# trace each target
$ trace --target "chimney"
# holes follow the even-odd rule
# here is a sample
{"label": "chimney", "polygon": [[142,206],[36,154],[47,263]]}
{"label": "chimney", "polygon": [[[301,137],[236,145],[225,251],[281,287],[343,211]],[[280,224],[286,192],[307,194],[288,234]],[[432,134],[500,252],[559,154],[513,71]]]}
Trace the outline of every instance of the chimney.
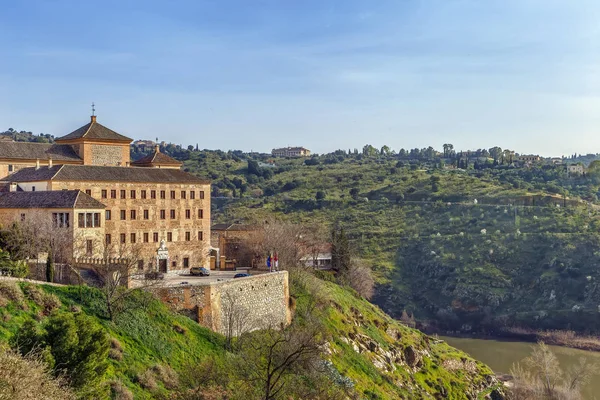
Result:
{"label": "chimney", "polygon": [[36,159],[36,167],[35,167],[37,171],[40,167],[40,160],[38,159]]}
{"label": "chimney", "polygon": [[155,153],[159,153],[160,151],[160,145],[158,144],[156,144],[155,149]]}
{"label": "chimney", "polygon": [[53,163],[52,158],[49,158],[48,163],[48,167],[51,168],[53,167]]}
{"label": "chimney", "polygon": [[17,190],[17,183],[11,182],[10,185],[10,192],[16,192]]}
{"label": "chimney", "polygon": [[126,161],[128,162],[125,162],[125,166],[128,167],[130,166],[130,162]]}
{"label": "chimney", "polygon": [[91,117],[91,123],[96,123],[96,117],[97,116],[93,115]]}

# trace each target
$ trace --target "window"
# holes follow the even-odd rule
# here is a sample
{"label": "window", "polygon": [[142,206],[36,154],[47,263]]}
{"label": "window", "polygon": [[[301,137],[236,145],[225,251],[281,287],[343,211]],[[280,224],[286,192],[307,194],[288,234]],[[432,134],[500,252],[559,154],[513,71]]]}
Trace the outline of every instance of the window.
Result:
{"label": "window", "polygon": [[106,199],[108,194],[106,189],[102,189],[104,190],[101,190],[101,197],[102,199]]}
{"label": "window", "polygon": [[144,211],[143,209],[143,218],[146,220],[150,219],[149,218],[149,210],[145,209]]}
{"label": "window", "polygon": [[144,243],[148,243],[149,241],[149,233],[145,232],[144,234],[143,232],[143,241]]}
{"label": "window", "polygon": [[115,190],[111,190],[111,199],[116,199],[117,197],[117,191]]}
{"label": "window", "polygon": [[176,193],[173,189],[170,193],[170,197],[171,199],[175,199],[176,197]]}
{"label": "window", "polygon": [[79,213],[78,216],[78,227],[82,228],[99,227],[101,226],[100,213]]}
{"label": "window", "polygon": [[203,240],[203,233],[202,231],[198,231],[198,240],[201,241]]}
{"label": "window", "polygon": [[181,199],[186,199],[186,191],[181,191]]}
{"label": "window", "polygon": [[92,256],[93,252],[93,240],[89,239],[87,240],[86,241],[86,255],[88,256]]}
{"label": "window", "polygon": [[32,192],[35,192],[36,191],[36,187],[34,186],[32,186]]}
{"label": "window", "polygon": [[25,220],[25,215],[26,214],[22,213],[21,212],[20,217],[21,222],[24,222]]}
{"label": "window", "polygon": [[121,220],[125,220],[126,218],[126,210],[120,210],[120,218]]}
{"label": "window", "polygon": [[136,210],[130,210],[130,218],[131,220],[135,220],[136,218]]}
{"label": "window", "polygon": [[177,267],[177,262],[176,261],[172,261],[172,267]]}
{"label": "window", "polygon": [[199,193],[199,197],[200,199],[204,199],[204,191],[200,191]]}
{"label": "window", "polygon": [[199,219],[203,219],[203,209],[198,209],[198,217]]}
{"label": "window", "polygon": [[151,190],[151,199],[156,199],[156,192],[155,190]]}
{"label": "window", "polygon": [[141,199],[146,199],[147,197],[147,191],[145,190],[141,190],[140,195],[141,193]]}
{"label": "window", "polygon": [[111,220],[111,210],[106,210],[105,213],[105,220]]}
{"label": "window", "polygon": [[130,242],[132,243],[136,243],[136,233],[131,233],[130,236]]}
{"label": "window", "polygon": [[189,232],[185,232],[185,239],[186,241],[190,241],[191,239],[191,233]]}
{"label": "window", "polygon": [[68,213],[52,213],[53,225],[56,228],[60,228],[69,227],[70,225],[69,216],[71,215]]}
{"label": "window", "polygon": [[105,237],[105,243],[107,244],[111,244],[111,239],[112,241],[111,234],[106,234]]}
{"label": "window", "polygon": [[122,244],[126,243],[126,235],[125,233],[121,233],[120,236],[120,241]]}
{"label": "window", "polygon": [[153,232],[153,242],[158,242],[159,240],[159,235],[156,231],[154,234]]}
{"label": "window", "polygon": [[186,219],[190,219],[191,217],[191,210],[187,209],[186,209],[185,213]]}
{"label": "window", "polygon": [[176,217],[176,211],[173,209],[171,209],[170,212],[170,217],[171,219],[175,219]]}
{"label": "window", "polygon": [[86,189],[85,192],[87,195],[91,196],[91,189]]}
{"label": "window", "polygon": [[137,264],[138,268],[138,270],[143,270],[144,268],[144,261],[142,260],[138,260]]}
{"label": "window", "polygon": [[188,257],[184,257],[183,260],[183,267],[185,268],[189,268],[189,259]]}
{"label": "window", "polygon": [[14,165],[10,164],[8,166],[8,172],[13,172],[14,168],[13,170],[13,166]]}
{"label": "window", "polygon": [[166,192],[165,190],[161,190],[160,194],[160,198],[163,199],[167,198],[166,197]]}
{"label": "window", "polygon": [[190,199],[195,199],[195,191],[190,191]]}
{"label": "window", "polygon": [[160,219],[166,219],[166,210],[160,210]]}
{"label": "window", "polygon": [[167,235],[167,240],[168,242],[172,242],[172,232],[168,232]]}
{"label": "window", "polygon": [[130,193],[130,198],[132,199],[136,199],[136,190],[131,190]]}
{"label": "window", "polygon": [[125,199],[126,197],[126,190],[120,190],[120,197],[121,199]]}

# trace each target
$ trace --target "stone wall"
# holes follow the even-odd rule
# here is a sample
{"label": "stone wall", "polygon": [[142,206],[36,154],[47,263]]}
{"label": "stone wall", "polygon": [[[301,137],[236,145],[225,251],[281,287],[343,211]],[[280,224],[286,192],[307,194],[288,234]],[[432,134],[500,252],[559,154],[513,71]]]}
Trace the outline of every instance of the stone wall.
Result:
{"label": "stone wall", "polygon": [[291,313],[289,305],[289,287],[287,270],[221,282],[214,282],[200,286],[190,286],[162,288],[157,290],[160,298],[175,310],[186,312],[199,323],[217,332],[236,336],[244,332],[257,329],[276,328],[287,325],[291,322]]}
{"label": "stone wall", "polygon": [[92,144],[91,147],[92,160],[91,164],[103,166],[104,165],[112,166],[119,165],[123,162],[122,159],[122,154],[121,147],[119,146],[102,145]]}

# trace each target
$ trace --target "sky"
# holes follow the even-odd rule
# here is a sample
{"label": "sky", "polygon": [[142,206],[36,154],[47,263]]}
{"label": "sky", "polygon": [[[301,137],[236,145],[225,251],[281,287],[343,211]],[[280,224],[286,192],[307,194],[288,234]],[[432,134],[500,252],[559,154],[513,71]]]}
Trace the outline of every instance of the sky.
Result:
{"label": "sky", "polygon": [[600,152],[600,3],[596,0],[183,0],[162,1],[0,0],[0,130],[11,128],[61,136],[87,123],[94,101],[99,123],[135,139],[155,139],[202,148],[269,152],[273,147],[304,146],[319,154],[340,149],[387,145],[396,150],[453,144],[456,150],[499,147],[549,156]]}

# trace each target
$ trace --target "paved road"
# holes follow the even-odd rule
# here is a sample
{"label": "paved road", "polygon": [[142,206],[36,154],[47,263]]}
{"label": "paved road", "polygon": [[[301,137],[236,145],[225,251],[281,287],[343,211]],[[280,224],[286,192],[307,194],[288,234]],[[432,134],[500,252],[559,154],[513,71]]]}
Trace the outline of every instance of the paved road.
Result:
{"label": "paved road", "polygon": [[244,271],[210,271],[210,276],[206,277],[200,276],[194,276],[183,274],[165,274],[164,283],[169,286],[173,286],[182,285],[184,281],[191,285],[200,285],[223,280],[228,280],[232,279],[235,274]]}

